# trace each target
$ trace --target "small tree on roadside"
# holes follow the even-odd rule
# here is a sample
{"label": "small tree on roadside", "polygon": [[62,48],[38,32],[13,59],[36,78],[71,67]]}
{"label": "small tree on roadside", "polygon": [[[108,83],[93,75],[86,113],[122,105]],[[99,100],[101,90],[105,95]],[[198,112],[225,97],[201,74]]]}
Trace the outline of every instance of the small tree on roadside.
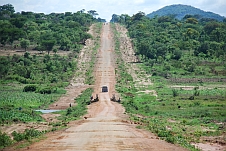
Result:
{"label": "small tree on roadside", "polygon": [[30,41],[26,39],[21,39],[20,44],[22,49],[23,47],[25,50],[26,51],[30,44]]}

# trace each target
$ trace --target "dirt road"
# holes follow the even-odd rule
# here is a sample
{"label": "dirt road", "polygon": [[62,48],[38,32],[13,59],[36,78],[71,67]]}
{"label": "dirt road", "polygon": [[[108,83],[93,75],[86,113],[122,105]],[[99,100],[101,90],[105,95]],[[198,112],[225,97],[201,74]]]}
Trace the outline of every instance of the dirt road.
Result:
{"label": "dirt road", "polygon": [[[177,150],[180,151],[186,150],[182,148],[158,139],[155,135],[149,132],[135,128],[135,125],[127,122],[126,121],[127,116],[124,114],[124,108],[120,104],[110,101],[111,95],[115,93],[115,73],[113,43],[112,35],[109,24],[103,26],[101,38],[101,47],[98,53],[97,60],[94,73],[96,77],[95,88],[93,95],[99,94],[100,101],[92,104],[89,107],[88,114],[85,116],[88,118],[78,122],[71,123],[69,128],[62,132],[57,132],[53,134],[46,139],[42,141],[36,143],[23,150],[42,151],[55,151],[59,150],[70,151],[90,151],[94,150],[101,151],[132,150],[136,150],[159,151],[163,150],[168,151],[172,150],[173,151]],[[101,86],[105,85],[109,87],[109,92],[101,93]]]}

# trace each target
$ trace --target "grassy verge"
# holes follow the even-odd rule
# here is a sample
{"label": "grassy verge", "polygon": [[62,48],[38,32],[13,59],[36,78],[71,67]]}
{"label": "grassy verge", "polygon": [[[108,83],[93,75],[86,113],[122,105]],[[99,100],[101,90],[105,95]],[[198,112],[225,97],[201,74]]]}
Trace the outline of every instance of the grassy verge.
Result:
{"label": "grassy verge", "polygon": [[80,119],[81,116],[87,113],[87,105],[91,104],[89,99],[92,94],[93,90],[94,89],[89,88],[87,89],[86,90],[82,92],[82,94],[77,97],[76,100],[77,105],[69,108],[65,111],[62,111],[60,112],[62,115],[59,119],[64,122],[66,122],[74,120]]}
{"label": "grassy verge", "polygon": [[96,34],[94,41],[94,47],[92,49],[91,59],[89,63],[89,67],[86,73],[85,74],[86,76],[85,83],[90,85],[93,84],[95,79],[94,80],[93,72],[96,59],[96,55],[98,50],[100,46],[100,36],[102,27],[102,23],[96,23],[94,29],[94,31]]}

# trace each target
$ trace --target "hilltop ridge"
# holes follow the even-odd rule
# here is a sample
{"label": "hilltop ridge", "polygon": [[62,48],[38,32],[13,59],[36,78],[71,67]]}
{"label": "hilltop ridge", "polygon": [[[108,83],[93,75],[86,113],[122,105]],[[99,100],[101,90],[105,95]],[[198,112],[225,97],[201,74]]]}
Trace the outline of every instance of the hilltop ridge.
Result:
{"label": "hilltop ridge", "polygon": [[196,8],[192,6],[179,4],[173,4],[175,5],[166,6],[158,10],[148,14],[146,15],[150,18],[152,18],[156,16],[162,16],[175,15],[175,18],[180,20],[184,18],[187,15],[195,15],[200,18],[197,19],[207,18],[216,19],[214,20],[222,21],[226,18],[224,17],[212,12],[207,12],[202,10],[198,8]]}

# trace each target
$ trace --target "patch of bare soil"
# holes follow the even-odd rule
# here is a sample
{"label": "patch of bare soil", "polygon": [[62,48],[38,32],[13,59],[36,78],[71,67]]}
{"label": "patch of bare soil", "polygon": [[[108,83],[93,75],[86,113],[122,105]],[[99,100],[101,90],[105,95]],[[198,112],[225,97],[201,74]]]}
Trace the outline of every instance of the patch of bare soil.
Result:
{"label": "patch of bare soil", "polygon": [[226,149],[226,147],[216,143],[211,143],[207,142],[205,143],[195,143],[191,145],[193,145],[197,148],[203,151],[225,151]]}
{"label": "patch of bare soil", "polygon": [[53,122],[57,122],[60,121],[56,118],[60,116],[60,114],[55,114],[49,113],[47,114],[43,114],[41,115],[44,120],[45,118],[45,121],[49,123]]}
{"label": "patch of bare soil", "polygon": [[[13,56],[14,54],[22,56],[23,54],[24,56],[25,51],[20,49],[14,49],[16,50],[9,49],[5,49],[7,50],[0,50],[0,56]],[[28,50],[27,52],[31,54],[32,55],[38,55],[42,56],[49,53],[45,52],[42,52],[34,50]],[[62,56],[66,56],[71,52],[69,51],[63,51],[61,50],[56,53],[57,54]],[[54,55],[55,53],[51,51],[50,54],[50,55]]]}
{"label": "patch of bare soil", "polygon": [[[225,139],[226,141],[226,136],[225,134],[222,136],[204,136],[200,138],[200,143],[193,143],[193,145],[197,148],[201,149],[203,151],[224,151],[226,150],[226,146]],[[206,131],[210,131],[212,130],[206,129]]]}
{"label": "patch of bare soil", "polygon": [[50,128],[49,123],[47,122],[39,122],[41,123],[36,124],[38,123],[21,123],[9,125],[5,125],[0,127],[0,129],[1,131],[7,133],[5,134],[12,135],[10,134],[14,131],[19,132],[21,133],[25,131],[25,129],[31,129],[31,128],[42,131],[47,130],[51,129]]}
{"label": "patch of bare soil", "polygon": [[[63,131],[57,132],[54,134],[48,135],[47,139],[36,143],[30,146],[25,149],[18,149],[21,150],[44,151],[45,150],[51,151],[62,150],[72,151],[76,150],[83,151],[89,151],[93,150],[100,151],[109,150],[107,151],[131,150],[138,151],[136,150],[157,151],[182,151],[186,150],[182,148],[158,139],[155,135],[147,131],[135,128],[135,125],[130,123],[126,122],[128,118],[124,113],[124,108],[119,104],[115,102],[110,101],[110,96],[115,93],[115,63],[114,52],[113,45],[114,47],[113,38],[109,23],[103,26],[101,37],[101,47],[98,53],[94,74],[95,78],[94,94],[98,94],[99,98],[98,102],[93,103],[89,106],[88,113],[83,120],[72,122],[69,124],[69,128]],[[109,90],[108,92],[101,92],[101,86],[108,86]]]}
{"label": "patch of bare soil", "polygon": [[146,74],[146,72],[140,68],[138,67],[139,59],[135,54],[131,40],[127,35],[127,30],[125,27],[121,26],[118,24],[116,24],[116,29],[120,34],[120,49],[122,56],[122,58],[125,63],[127,70],[127,71],[133,78],[134,82],[136,82],[135,85],[136,87],[141,89],[146,93],[150,92],[150,95],[153,95],[157,97],[157,92],[154,90],[147,90],[149,85],[151,85],[153,84],[151,80],[150,79],[151,75]]}
{"label": "patch of bare soil", "polygon": [[136,93],[141,93],[150,94],[157,97],[157,94],[155,90],[147,90],[143,91],[139,91]]}

